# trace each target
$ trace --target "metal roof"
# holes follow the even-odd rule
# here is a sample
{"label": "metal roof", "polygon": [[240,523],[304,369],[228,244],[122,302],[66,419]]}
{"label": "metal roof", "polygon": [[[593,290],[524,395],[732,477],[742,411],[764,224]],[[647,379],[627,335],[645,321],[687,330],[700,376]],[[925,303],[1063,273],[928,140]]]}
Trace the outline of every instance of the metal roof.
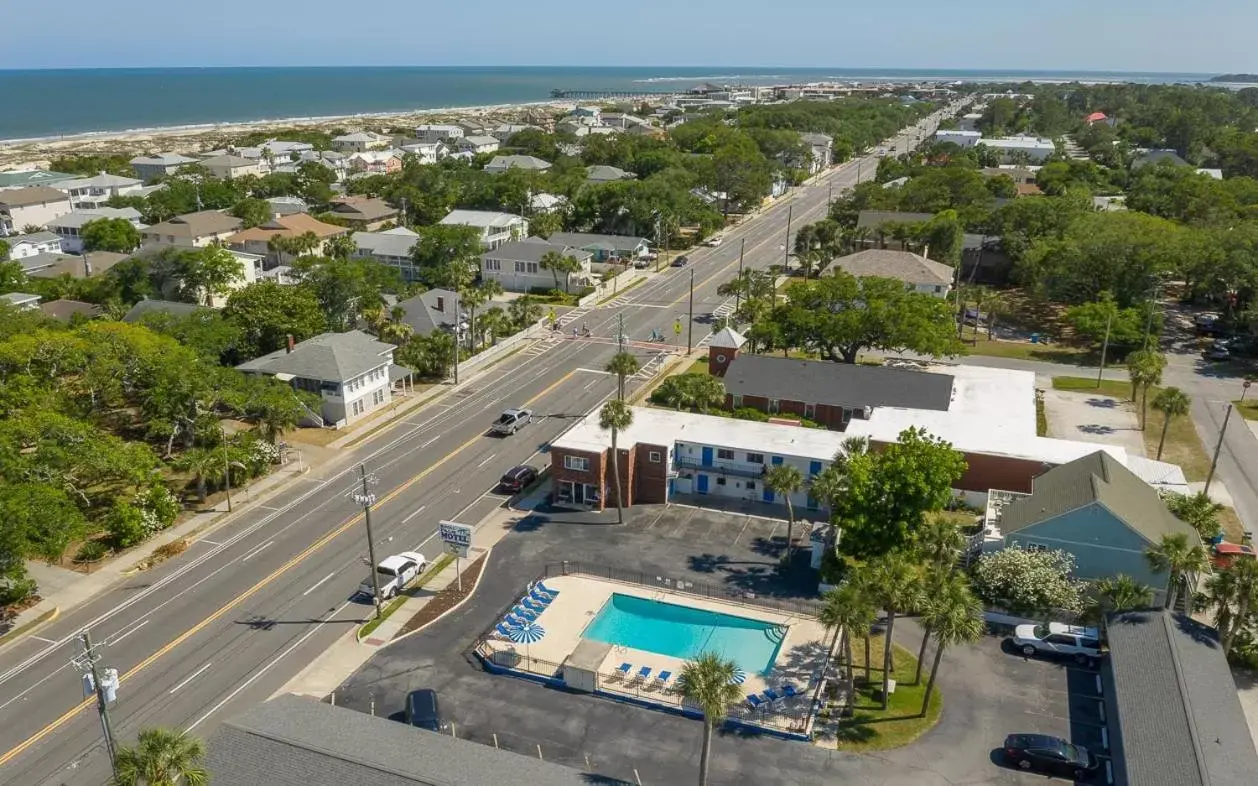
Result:
{"label": "metal roof", "polygon": [[886,406],[920,410],[948,411],[953,389],[953,377],[946,374],[887,367],[858,365],[757,355],[740,355],[731,362],[723,379],[729,394],[854,408]]}

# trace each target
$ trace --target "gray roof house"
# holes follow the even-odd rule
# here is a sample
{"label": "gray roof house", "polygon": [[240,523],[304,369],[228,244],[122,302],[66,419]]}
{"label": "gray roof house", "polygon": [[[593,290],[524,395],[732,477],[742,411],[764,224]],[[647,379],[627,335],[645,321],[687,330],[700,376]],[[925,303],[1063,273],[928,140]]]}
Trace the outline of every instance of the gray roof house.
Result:
{"label": "gray roof house", "polygon": [[393,364],[394,345],[380,341],[364,332],[355,330],[342,333],[324,333],[299,343],[293,343],[291,336],[286,347],[236,366],[241,372],[272,376],[289,383],[296,389],[319,395],[322,400],[319,425],[338,426],[352,423],[388,405],[392,400],[392,381],[409,376],[410,371]]}
{"label": "gray roof house", "polygon": [[174,153],[159,153],[149,156],[139,156],[132,158],[129,162],[140,179],[147,182],[173,173],[183,166],[197,163],[197,159]]}
{"label": "gray roof house", "polygon": [[1101,675],[1113,766],[1113,783],[1117,786],[1217,786],[1253,783],[1258,775],[1258,755],[1216,630],[1184,616],[1159,610],[1110,614],[1105,625],[1110,655],[1102,661]]}
{"label": "gray roof house", "polygon": [[373,258],[380,263],[398,269],[405,281],[412,282],[418,278],[418,271],[411,256],[412,249],[419,240],[418,234],[404,227],[399,227],[381,232],[356,232],[351,236],[357,247],[354,255],[359,258]]}
{"label": "gray roof house", "polygon": [[91,319],[101,315],[101,307],[90,303],[69,299],[59,299],[40,304],[39,309],[49,318],[68,324],[74,321],[76,317],[84,319]]}
{"label": "gray roof house", "polygon": [[623,180],[633,179],[637,177],[635,174],[613,166],[605,165],[594,165],[586,168],[586,178],[587,182],[598,183],[613,182]]}
{"label": "gray roof house", "polygon": [[868,249],[857,253],[837,258],[832,263],[832,267],[858,277],[882,277],[898,279],[909,288],[921,293],[946,297],[950,291],[955,274],[954,268],[911,252],[880,249]]}
{"label": "gray roof house", "polygon": [[1174,149],[1150,149],[1138,153],[1132,160],[1132,169],[1138,169],[1146,166],[1167,163],[1176,166],[1189,166],[1188,162],[1184,159]]}
{"label": "gray roof house", "polygon": [[607,786],[629,786],[626,782],[573,769],[558,764],[426,730],[289,693],[274,698],[225,721],[207,744],[206,768],[212,773],[214,786],[458,786],[486,786],[490,784],[511,784],[515,786],[587,786],[595,782]]}
{"label": "gray roof house", "polygon": [[458,325],[458,331],[461,337],[468,325],[465,315],[459,306],[458,294],[450,290],[440,289],[431,289],[398,303],[405,313],[401,321],[411,326],[416,335],[427,335],[436,330],[453,333]]}
{"label": "gray roof house", "polygon": [[640,237],[592,233],[556,232],[549,237],[549,242],[583,249],[592,253],[596,262],[600,262],[610,258],[636,258],[646,254],[649,250],[649,241]]}
{"label": "gray roof house", "polygon": [[544,171],[550,168],[551,164],[537,157],[528,155],[495,156],[484,168],[484,171],[492,173],[501,173],[513,168],[535,171]]}
{"label": "gray roof house", "polygon": [[[1021,495],[1002,505],[995,526],[1003,547],[1062,549],[1075,557],[1074,576],[1087,581],[1125,574],[1152,588],[1163,599],[1168,585],[1168,574],[1152,572],[1144,557],[1145,549],[1160,542],[1163,535],[1184,534],[1192,545],[1201,543],[1196,531],[1171,513],[1155,488],[1110,455],[1101,450],[1053,468],[1033,480],[1031,495]],[[1197,577],[1187,577],[1190,588]]]}
{"label": "gray roof house", "polygon": [[[538,238],[529,238],[524,240],[505,243],[481,255],[481,276],[483,280],[497,280],[506,291],[527,293],[536,288],[548,289],[553,288],[566,289],[572,276],[589,275],[592,252],[561,243],[554,243]],[[560,273],[557,281],[554,272],[540,268],[542,257],[551,252],[576,259],[581,269],[566,277]]]}

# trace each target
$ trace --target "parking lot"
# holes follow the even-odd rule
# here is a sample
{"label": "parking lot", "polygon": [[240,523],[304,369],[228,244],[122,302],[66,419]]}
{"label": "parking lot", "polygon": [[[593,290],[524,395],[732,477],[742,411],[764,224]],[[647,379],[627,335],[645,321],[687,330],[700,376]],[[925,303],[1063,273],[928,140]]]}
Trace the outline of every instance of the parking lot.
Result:
{"label": "parking lot", "polygon": [[[692,783],[697,771],[702,726],[697,721],[483,672],[466,650],[470,643],[547,563],[572,560],[640,570],[645,573],[781,596],[803,593],[812,578],[806,569],[785,578],[776,566],[785,542],[786,522],[678,506],[634,508],[625,526],[615,525],[615,514],[536,514],[525,518],[493,550],[474,597],[423,633],[381,650],[337,691],[337,704],[400,719],[405,693],[423,686],[438,689],[449,733],[633,784]],[[1042,732],[1066,737],[1091,748],[1101,735],[1094,671],[1030,659],[1002,651],[1002,636],[992,634],[976,646],[949,648],[939,671],[945,707],[939,725],[908,747],[867,756],[745,733],[718,733],[713,745],[712,783],[798,784],[828,781],[891,784],[1044,784],[1046,777],[1008,769],[1000,761],[1000,746],[1008,732]],[[896,625],[897,642],[915,650],[921,633],[910,619]]]}

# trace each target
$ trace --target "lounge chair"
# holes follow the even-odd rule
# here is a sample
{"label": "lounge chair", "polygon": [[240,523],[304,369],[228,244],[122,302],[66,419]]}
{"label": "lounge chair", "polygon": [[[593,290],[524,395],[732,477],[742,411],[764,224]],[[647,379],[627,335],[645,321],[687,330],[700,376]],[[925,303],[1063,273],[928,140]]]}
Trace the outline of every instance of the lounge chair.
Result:
{"label": "lounge chair", "polygon": [[531,621],[515,614],[508,614],[504,619],[504,623],[509,627],[519,627]]}
{"label": "lounge chair", "polygon": [[539,613],[545,610],[547,606],[547,604],[538,601],[529,596],[527,596],[521,600],[521,605],[535,612]]}
{"label": "lounge chair", "polygon": [[545,586],[543,582],[539,581],[536,585],[536,588],[541,590],[544,593],[552,597],[552,598],[558,595],[560,593],[556,590],[553,590]]}
{"label": "lounge chair", "polygon": [[788,683],[781,687],[782,694],[784,698],[792,698],[801,694],[794,684]]}
{"label": "lounge chair", "polygon": [[535,621],[539,615],[537,612],[518,604],[512,609],[511,613],[530,621]]}
{"label": "lounge chair", "polygon": [[552,592],[545,589],[537,582],[530,584],[528,588],[529,594],[544,600],[548,601],[552,600],[558,593]]}
{"label": "lounge chair", "polygon": [[501,637],[505,639],[511,639],[511,632],[505,623],[500,623],[495,627],[495,632]]}
{"label": "lounge chair", "polygon": [[750,710],[756,710],[762,707],[766,703],[757,694],[748,695],[746,700]]}
{"label": "lounge chair", "polygon": [[763,699],[765,703],[772,703],[779,700],[783,697],[771,688],[767,688],[763,693]]}
{"label": "lounge chair", "polygon": [[625,662],[614,670],[614,675],[623,680],[623,679],[627,678],[632,669],[632,664]]}
{"label": "lounge chair", "polygon": [[655,680],[655,685],[663,690],[668,690],[671,677],[671,671],[664,670],[658,673]]}
{"label": "lounge chair", "polygon": [[643,666],[638,671],[636,675],[637,682],[646,682],[649,678],[652,672],[651,667]]}
{"label": "lounge chair", "polygon": [[549,605],[554,599],[554,597],[542,592],[535,587],[526,597],[542,605]]}

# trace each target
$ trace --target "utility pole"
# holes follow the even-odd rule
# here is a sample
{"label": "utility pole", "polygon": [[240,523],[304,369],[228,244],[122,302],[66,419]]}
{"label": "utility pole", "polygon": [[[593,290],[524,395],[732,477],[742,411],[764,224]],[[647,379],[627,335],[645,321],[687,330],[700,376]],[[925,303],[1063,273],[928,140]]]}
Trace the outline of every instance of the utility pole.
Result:
{"label": "utility pole", "polygon": [[786,274],[789,267],[790,243],[790,233],[793,215],[793,204],[788,206],[788,219],[786,225],[786,232],[784,244],[783,274]]}
{"label": "utility pole", "polygon": [[745,245],[745,237],[740,240],[740,250],[738,268],[738,276],[736,280],[735,297],[736,301],[735,308],[736,312],[740,306],[741,298],[741,288],[743,284],[743,272]]}
{"label": "utility pole", "polygon": [[1226,432],[1234,406],[1233,404],[1229,403],[1212,458],[1208,475],[1202,493],[1208,495],[1209,489],[1213,479],[1221,452]]}
{"label": "utility pole", "polygon": [[376,558],[374,548],[374,539],[371,524],[371,508],[375,500],[375,495],[369,492],[369,481],[364,464],[360,464],[361,491],[354,494],[354,500],[363,506],[371,574],[373,589],[373,598],[377,619],[382,616],[382,607]]}
{"label": "utility pole", "polygon": [[1097,385],[1098,390],[1101,387],[1111,329],[1113,316],[1113,311],[1108,315],[1100,362],[1100,368],[1098,372]]}
{"label": "utility pole", "polygon": [[[91,688],[95,695],[106,749],[115,779],[118,775],[116,756],[117,750],[108,713],[109,697],[105,683],[97,666],[100,656],[96,651],[88,631],[84,630],[79,637],[84,649],[81,661],[76,659],[75,664],[86,671],[85,678],[91,680]],[[104,672],[107,678],[116,679],[116,671],[107,668]],[[108,687],[116,690],[116,683]]]}
{"label": "utility pole", "polygon": [[694,277],[693,267],[690,271],[689,282],[689,300],[688,313],[687,336],[687,356],[692,351],[692,342],[694,318],[693,313]]}
{"label": "utility pole", "polygon": [[1151,288],[1149,307],[1146,323],[1144,339],[1142,348],[1146,351],[1148,350],[1151,337],[1151,328],[1153,316],[1157,306],[1157,297],[1160,292],[1160,280],[1155,278],[1155,281]]}
{"label": "utility pole", "polygon": [[454,332],[453,351],[454,357],[453,362],[454,384],[456,387],[459,383],[459,344],[461,337],[461,318],[459,298],[456,291],[454,306]]}

